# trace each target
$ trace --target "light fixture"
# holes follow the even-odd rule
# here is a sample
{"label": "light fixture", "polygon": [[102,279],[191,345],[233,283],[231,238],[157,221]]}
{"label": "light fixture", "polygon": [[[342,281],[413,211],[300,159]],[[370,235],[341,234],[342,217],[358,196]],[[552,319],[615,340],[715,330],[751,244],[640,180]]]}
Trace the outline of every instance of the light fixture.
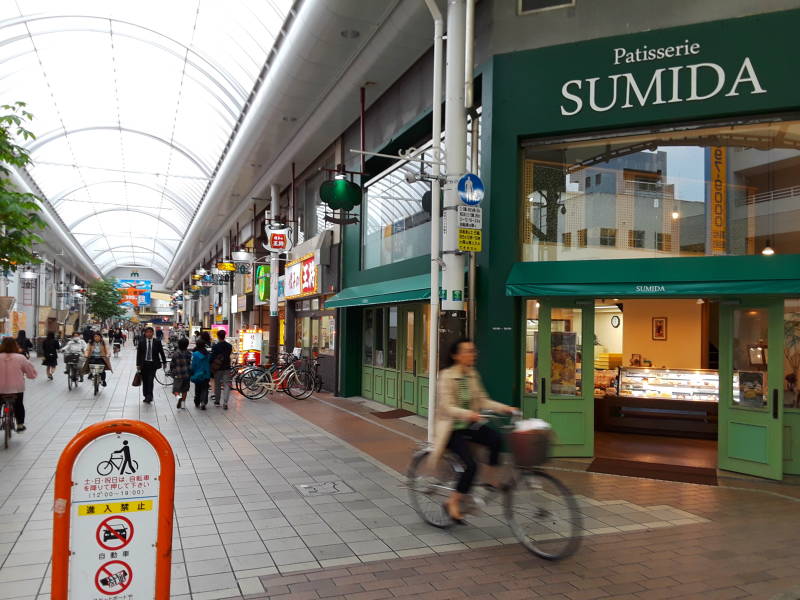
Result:
{"label": "light fixture", "polygon": [[334,178],[334,179],[338,180],[342,180],[346,179],[346,175],[342,173],[337,173]]}
{"label": "light fixture", "polygon": [[196,274],[201,275],[201,276],[206,274],[206,270],[202,267],[198,267],[200,268],[196,269]]}
{"label": "light fixture", "polygon": [[233,261],[238,262],[251,262],[254,260],[254,256],[252,253],[245,250],[238,250],[231,253]]}
{"label": "light fixture", "polygon": [[37,275],[30,267],[26,267],[24,271],[20,274],[20,278],[22,279],[29,280],[36,279]]}
{"label": "light fixture", "polygon": [[775,254],[775,250],[771,247],[769,238],[767,239],[765,247],[761,250],[762,255],[767,256],[771,256]]}
{"label": "light fixture", "polygon": [[360,32],[357,30],[351,29],[347,29],[340,32],[341,37],[348,39],[356,39],[360,36]]}
{"label": "light fixture", "polygon": [[696,304],[701,305],[705,303],[704,299],[700,298],[699,297],[696,301]]}
{"label": "light fixture", "polygon": [[80,285],[74,284],[72,286],[72,290],[75,291],[77,291],[81,289]]}
{"label": "light fixture", "polygon": [[680,212],[676,209],[674,209],[671,214],[673,220],[677,220],[680,216]]}

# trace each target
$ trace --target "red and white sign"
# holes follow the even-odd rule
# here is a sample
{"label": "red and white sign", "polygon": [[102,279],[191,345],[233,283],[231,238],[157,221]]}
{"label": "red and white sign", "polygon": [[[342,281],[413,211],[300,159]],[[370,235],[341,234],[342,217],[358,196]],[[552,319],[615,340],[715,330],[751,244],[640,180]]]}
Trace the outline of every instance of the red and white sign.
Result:
{"label": "red and white sign", "polygon": [[119,550],[125,547],[132,541],[134,533],[134,526],[130,519],[120,515],[109,517],[103,520],[97,528],[96,539],[99,546],[107,550]]}
{"label": "red and white sign", "polygon": [[280,229],[268,230],[267,242],[264,245],[266,249],[272,252],[286,252],[291,249],[291,245],[290,230],[287,228]]}
{"label": "red and white sign", "polygon": [[314,254],[309,254],[295,261],[287,263],[285,274],[285,298],[290,299],[300,297],[315,295],[319,293],[318,280],[318,266]]}
{"label": "red and white sign", "polygon": [[133,574],[130,565],[122,561],[115,560],[107,562],[99,567],[95,575],[95,586],[98,591],[108,596],[119,594],[127,590],[130,586],[133,580]]}

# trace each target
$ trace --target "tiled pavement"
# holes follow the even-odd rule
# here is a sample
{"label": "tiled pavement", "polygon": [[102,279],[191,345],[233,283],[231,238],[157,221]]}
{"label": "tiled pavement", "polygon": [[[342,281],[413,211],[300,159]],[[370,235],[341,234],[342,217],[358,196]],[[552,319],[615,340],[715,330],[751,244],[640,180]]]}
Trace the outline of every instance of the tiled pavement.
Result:
{"label": "tiled pavement", "polygon": [[[68,393],[62,374],[53,383],[42,379],[28,385],[29,431],[13,438],[10,450],[0,453],[0,514],[5,518],[0,530],[0,598],[48,598],[53,466],[60,451],[73,435],[88,424],[110,418],[137,418],[156,426],[169,438],[178,459],[172,597],[201,599],[253,597],[302,598],[348,597],[361,600],[398,597],[595,598],[603,597],[674,598],[701,594],[706,598],[767,597],[800,584],[797,502],[781,495],[562,471],[558,474],[583,497],[587,528],[592,532],[577,557],[557,565],[528,556],[513,540],[495,511],[472,519],[471,525],[444,532],[422,525],[408,505],[399,474],[331,434],[367,436],[369,426],[387,441],[394,434],[375,425],[355,423],[353,414],[344,413],[338,427],[319,428],[275,402],[235,399],[230,410],[176,411],[171,395],[161,390],[153,406],[142,405],[136,388],[130,388],[132,349],[127,346],[106,389],[95,399],[87,385]],[[305,498],[296,486],[341,481],[351,492]]]}

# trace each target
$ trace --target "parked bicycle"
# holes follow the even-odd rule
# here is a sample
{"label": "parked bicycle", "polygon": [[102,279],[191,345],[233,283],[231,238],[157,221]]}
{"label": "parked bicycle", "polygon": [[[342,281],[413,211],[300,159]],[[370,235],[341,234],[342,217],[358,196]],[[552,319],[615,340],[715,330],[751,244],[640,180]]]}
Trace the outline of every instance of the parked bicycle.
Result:
{"label": "parked bicycle", "polygon": [[71,390],[78,385],[78,380],[80,376],[81,361],[82,357],[80,354],[75,353],[65,354],[65,360],[67,379],[68,389]]}
{"label": "parked bicycle", "polygon": [[2,404],[0,407],[0,429],[2,429],[4,437],[4,448],[8,448],[11,436],[15,426],[14,406],[15,398],[15,394],[5,394],[0,397]]}
{"label": "parked bicycle", "polygon": [[[575,554],[581,542],[582,518],[577,502],[568,487],[551,474],[539,468],[547,459],[549,443],[549,432],[542,432],[512,441],[510,435],[519,417],[506,418],[482,412],[486,419],[503,419],[506,423],[499,426],[508,447],[512,449],[512,460],[504,468],[508,471],[504,482],[499,489],[482,486],[467,497],[462,509],[467,514],[488,508],[492,503],[501,502],[506,521],[520,543],[533,554],[548,560],[560,560]],[[415,453],[407,474],[407,482],[412,506],[423,520],[438,528],[448,528],[454,523],[444,507],[444,502],[453,492],[464,466],[454,453],[445,452],[433,475],[422,474],[432,448],[426,445]]]}
{"label": "parked bicycle", "polygon": [[282,391],[296,399],[307,399],[313,391],[313,383],[308,372],[298,369],[296,365],[299,359],[292,355],[282,355],[285,366],[274,365],[269,368],[258,366],[254,366],[247,369],[240,375],[240,383],[236,390],[249,399],[257,399],[277,391]]}

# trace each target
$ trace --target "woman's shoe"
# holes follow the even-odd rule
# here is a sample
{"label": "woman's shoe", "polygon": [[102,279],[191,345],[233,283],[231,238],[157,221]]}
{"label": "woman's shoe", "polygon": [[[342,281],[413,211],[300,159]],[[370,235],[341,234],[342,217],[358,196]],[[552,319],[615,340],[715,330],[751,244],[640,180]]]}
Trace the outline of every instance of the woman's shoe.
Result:
{"label": "woman's shoe", "polygon": [[452,521],[457,524],[462,525],[466,525],[466,521],[462,518],[457,518],[451,514],[448,503],[444,502],[442,505],[445,512]]}

